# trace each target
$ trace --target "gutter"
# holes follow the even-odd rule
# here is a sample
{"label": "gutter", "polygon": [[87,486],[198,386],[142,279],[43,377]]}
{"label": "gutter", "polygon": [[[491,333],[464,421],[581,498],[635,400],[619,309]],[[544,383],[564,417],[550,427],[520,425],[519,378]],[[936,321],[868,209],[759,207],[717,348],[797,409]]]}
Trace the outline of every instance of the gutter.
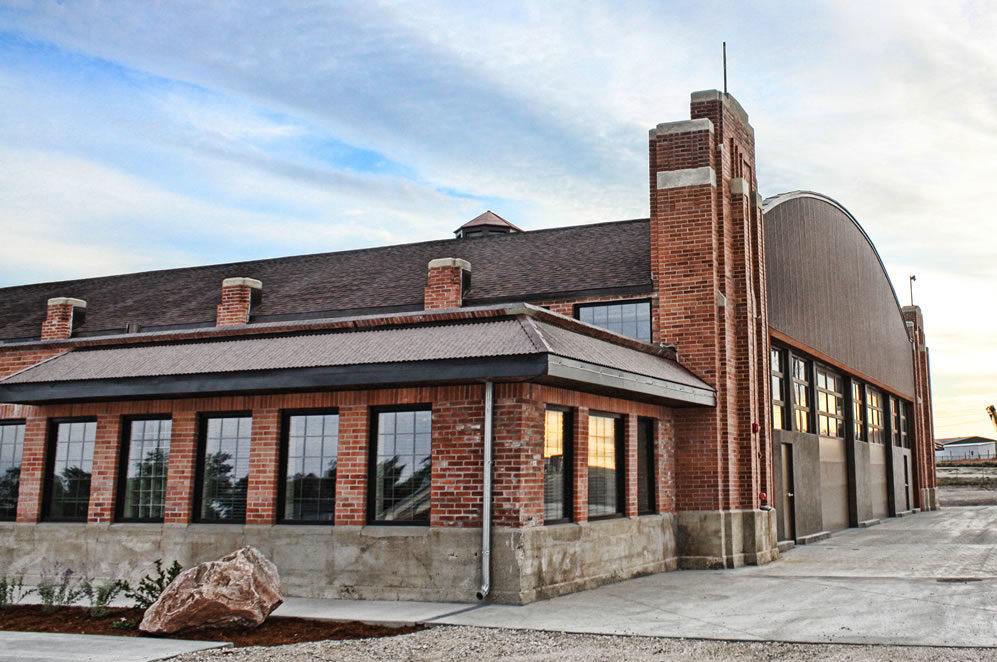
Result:
{"label": "gutter", "polygon": [[493,407],[494,383],[486,380],[485,385],[484,406],[485,410],[483,448],[484,452],[483,475],[481,561],[481,585],[476,595],[477,600],[485,600],[490,592],[491,519],[493,448]]}

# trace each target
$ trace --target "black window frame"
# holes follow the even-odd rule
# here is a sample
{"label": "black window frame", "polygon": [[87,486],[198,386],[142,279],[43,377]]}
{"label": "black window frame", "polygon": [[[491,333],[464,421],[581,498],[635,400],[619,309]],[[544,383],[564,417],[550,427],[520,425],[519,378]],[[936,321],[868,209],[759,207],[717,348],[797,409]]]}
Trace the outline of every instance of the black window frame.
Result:
{"label": "black window frame", "polygon": [[[207,442],[207,429],[209,420],[213,419],[236,418],[249,418],[251,422],[250,437],[250,444],[252,444],[252,411],[240,411],[199,412],[197,416],[197,432],[195,481],[191,519],[192,523],[245,525],[246,519],[245,512],[242,519],[214,519],[204,518],[201,514],[203,507],[203,496],[205,464],[205,454]],[[247,480],[247,511],[248,509],[248,478]],[[247,477],[251,475],[251,469]]]}
{"label": "black window frame", "polygon": [[[562,455],[564,459],[564,483],[563,488],[564,510],[565,516],[557,519],[546,519],[546,489],[544,493],[544,525],[550,525],[574,522],[574,486],[575,466],[574,423],[574,410],[568,407],[553,405],[547,405],[544,410],[545,422],[545,431],[544,444],[546,448],[546,416],[548,411],[555,411],[564,414],[563,423]],[[543,451],[540,459],[545,460]],[[544,475],[546,481],[546,469]]]}
{"label": "black window frame", "polygon": [[[657,487],[657,450],[656,437],[657,419],[649,417],[637,417],[637,470],[638,491],[637,498],[637,512],[639,516],[657,514],[658,510]],[[644,440],[646,456],[647,470],[645,487],[648,491],[647,495],[648,507],[644,509],[640,509],[640,488],[641,484],[640,475],[640,468],[641,428],[646,425],[648,429],[647,436]]]}
{"label": "black window frame", "polygon": [[865,386],[863,382],[853,378],[851,384],[849,396],[851,400],[852,412],[852,434],[855,441],[867,441],[865,418]]}
{"label": "black window frame", "polygon": [[[285,518],[286,504],[286,496],[287,466],[289,459],[290,421],[294,416],[323,416],[334,415],[339,417],[339,407],[328,407],[326,408],[309,408],[282,410],[280,424],[278,473],[276,506],[277,510],[276,522],[280,524],[318,526],[333,526],[335,522],[335,494],[337,477],[333,483],[333,508],[331,520],[306,520]],[[339,456],[339,435],[337,422],[337,467]]]}
{"label": "black window frame", "polygon": [[893,395],[887,395],[889,409],[888,414],[888,418],[890,423],[889,438],[889,445],[896,447],[902,447],[900,435],[900,413],[902,406],[900,399]]}
{"label": "black window frame", "polygon": [[[811,434],[815,434],[814,415],[815,405],[813,393],[814,381],[813,361],[805,356],[790,352],[787,367],[789,371],[789,384],[793,390],[792,397],[792,430],[799,432]],[[803,366],[804,378],[799,378],[796,373],[796,362],[800,362]],[[799,429],[799,413],[802,413],[806,422],[805,429]],[[806,394],[807,404],[801,405],[799,395],[800,390]],[[797,385],[803,388],[798,390]]]}
{"label": "black window frame", "polygon": [[[772,346],[770,350],[770,360],[771,386],[773,390],[771,394],[772,404],[772,410],[773,430],[789,430],[792,426],[787,426],[787,416],[788,412],[787,401],[787,351],[780,347]],[[779,394],[775,393],[774,388],[777,382],[779,386]],[[776,415],[776,407],[779,407],[779,416]],[[778,366],[774,365],[774,361],[778,361]]]}
{"label": "black window frame", "polygon": [[[167,462],[166,482],[164,486],[164,516],[157,518],[131,518],[125,517],[124,513],[127,490],[127,474],[129,461],[131,423],[136,421],[159,420],[172,420],[172,414],[131,415],[123,416],[121,420],[119,445],[118,474],[116,484],[116,493],[114,513],[116,522],[129,523],[162,523],[165,518],[166,495],[168,494],[169,474],[169,463]],[[169,445],[172,447],[172,433]]]}
{"label": "black window frame", "polygon": [[[433,410],[432,403],[417,403],[413,404],[375,406],[369,408],[368,455],[368,474],[366,502],[366,524],[373,526],[414,526],[419,527],[430,526],[433,512],[432,489],[432,458]],[[376,498],[377,444],[379,416],[382,412],[427,411],[431,414],[430,425],[430,502],[429,511],[425,520],[375,520],[376,510]]]}
{"label": "black window frame", "polygon": [[19,497],[20,475],[20,469],[23,462],[23,445],[24,435],[26,431],[26,419],[21,418],[17,419],[4,419],[0,420],[0,428],[21,426],[21,443],[20,454],[17,466],[18,468],[18,489],[14,497],[13,512],[10,516],[0,515],[0,521],[16,521]]}
{"label": "black window frame", "polygon": [[[866,386],[864,393],[864,402],[866,414],[866,438],[869,443],[885,444],[886,438],[886,433],[885,418],[886,410],[884,404],[884,392],[878,389]],[[873,400],[878,400],[878,406],[874,405]],[[878,423],[873,421],[874,418],[878,418]]]}
{"label": "black window frame", "polygon": [[630,299],[577,303],[573,305],[573,317],[577,320],[581,321],[581,310],[601,307],[620,306],[628,304],[641,304],[646,303],[648,306],[648,339],[646,340],[635,336],[631,336],[588,322],[583,322],[610,332],[642,342],[653,343],[653,307],[651,298],[641,298],[639,299]]}
{"label": "black window frame", "polygon": [[588,521],[594,521],[619,518],[626,516],[626,482],[627,470],[624,443],[624,427],[625,417],[619,413],[596,411],[590,411],[588,417],[589,428],[585,431],[587,435],[586,450],[586,469],[588,473],[592,467],[588,463],[588,457],[591,447],[591,422],[593,417],[614,419],[614,437],[616,505],[616,512],[598,515],[591,515],[591,481],[587,479],[586,510]]}
{"label": "black window frame", "polygon": [[913,408],[911,404],[902,400],[900,402],[900,426],[901,446],[909,450],[912,446],[913,431],[912,427],[913,417]]}
{"label": "black window frame", "polygon": [[[844,376],[822,364],[814,364],[814,386],[817,396],[815,407],[817,414],[816,433],[820,436],[827,438],[845,439],[846,430],[846,400],[845,396],[846,380]],[[836,434],[832,435],[822,433],[822,419],[835,420]],[[828,408],[821,407],[822,394],[827,401],[834,399],[837,412],[833,412]],[[835,382],[840,386],[840,391],[836,390],[831,386],[821,386],[821,375],[826,383],[830,381]],[[840,410],[836,407],[840,403]]]}
{"label": "black window frame", "polygon": [[96,416],[83,416],[81,417],[61,417],[49,419],[47,423],[45,469],[43,477],[43,494],[40,520],[45,522],[84,523],[88,522],[89,508],[89,502],[91,497],[93,472],[90,472],[90,489],[88,489],[88,513],[82,517],[55,517],[51,516],[52,502],[52,490],[54,478],[56,447],[58,440],[58,428],[60,424],[87,423],[95,423],[94,446],[95,451],[97,434],[96,426],[98,420]]}

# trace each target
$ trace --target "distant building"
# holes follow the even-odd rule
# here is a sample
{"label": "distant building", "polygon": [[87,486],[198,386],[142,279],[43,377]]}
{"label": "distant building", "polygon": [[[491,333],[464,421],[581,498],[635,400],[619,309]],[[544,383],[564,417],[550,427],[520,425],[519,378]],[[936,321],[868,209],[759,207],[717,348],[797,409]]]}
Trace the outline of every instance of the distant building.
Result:
{"label": "distant building", "polygon": [[651,572],[767,563],[779,557],[779,541],[801,541],[936,505],[928,357],[920,309],[901,307],[872,242],[843,206],[824,195],[800,191],[763,200],[757,189],[754,130],[735,98],[714,90],[692,94],[691,119],[656,125],[649,134],[649,218],[527,232],[488,212],[459,228],[454,238],[404,245],[0,288],[0,521],[0,569],[36,576],[43,564],[75,561],[96,575],[128,575],[158,557],[192,565],[250,543],[274,560],[290,595],[387,599],[531,601]]}
{"label": "distant building", "polygon": [[935,456],[937,461],[946,460],[973,459],[987,459],[997,457],[997,440],[976,436],[959,437],[936,439],[936,447],[941,445],[941,450],[936,450]]}

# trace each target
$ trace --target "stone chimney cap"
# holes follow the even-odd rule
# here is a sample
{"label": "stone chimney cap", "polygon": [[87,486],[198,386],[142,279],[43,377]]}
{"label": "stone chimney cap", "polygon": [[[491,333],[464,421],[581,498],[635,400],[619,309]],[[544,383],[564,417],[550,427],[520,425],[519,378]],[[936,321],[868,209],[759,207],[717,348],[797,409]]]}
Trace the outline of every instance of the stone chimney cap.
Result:
{"label": "stone chimney cap", "polygon": [[63,305],[68,304],[74,307],[83,308],[87,307],[86,301],[77,298],[65,297],[56,297],[48,299],[47,304],[48,306]]}
{"label": "stone chimney cap", "polygon": [[256,279],[245,277],[236,277],[232,278],[227,278],[223,280],[222,285],[223,288],[230,287],[245,286],[254,289],[262,289],[262,282]]}
{"label": "stone chimney cap", "polygon": [[471,271],[471,264],[466,260],[459,258],[454,258],[442,258],[431,260],[428,264],[428,268],[457,267],[467,271]]}

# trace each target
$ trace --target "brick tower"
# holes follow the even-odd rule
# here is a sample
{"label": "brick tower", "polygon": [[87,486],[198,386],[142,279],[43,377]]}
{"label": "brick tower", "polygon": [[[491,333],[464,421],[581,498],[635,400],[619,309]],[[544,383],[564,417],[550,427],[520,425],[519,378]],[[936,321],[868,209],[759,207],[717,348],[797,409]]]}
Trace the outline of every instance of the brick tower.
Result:
{"label": "brick tower", "polygon": [[768,356],[769,348],[761,202],[755,174],[754,134],[746,113],[731,95],[712,90],[692,93],[690,120],[657,125],[650,133],[650,220],[652,273],[658,298],[654,310],[655,341],[677,344],[682,361],[718,390],[716,409],[677,409],[675,419],[679,565],[683,567],[729,567],[767,562],[778,557],[775,515],[760,498],[773,492]]}

